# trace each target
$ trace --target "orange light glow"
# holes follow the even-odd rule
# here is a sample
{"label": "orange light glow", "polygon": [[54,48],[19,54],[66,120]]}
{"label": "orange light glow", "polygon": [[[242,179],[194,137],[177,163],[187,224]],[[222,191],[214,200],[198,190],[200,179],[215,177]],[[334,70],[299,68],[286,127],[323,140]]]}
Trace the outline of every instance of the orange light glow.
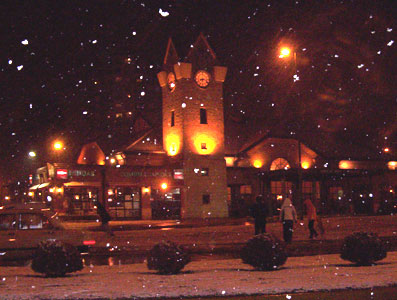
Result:
{"label": "orange light glow", "polygon": [[289,56],[291,52],[290,48],[286,47],[282,47],[284,48],[281,48],[279,58],[289,57],[287,56]]}
{"label": "orange light glow", "polygon": [[167,189],[168,186],[167,183],[163,183],[162,182],[161,187],[163,190]]}
{"label": "orange light glow", "polygon": [[146,194],[150,193],[150,187],[143,187],[143,193]]}
{"label": "orange light glow", "polygon": [[63,143],[60,141],[55,141],[53,145],[54,150],[59,151],[60,149],[61,151],[63,147]]}
{"label": "orange light glow", "polygon": [[305,161],[304,163],[303,161],[301,165],[303,169],[308,169],[310,166],[309,162]]}
{"label": "orange light glow", "polygon": [[390,150],[387,146],[385,149],[384,147],[384,152],[388,153]]}
{"label": "orange light glow", "polygon": [[352,169],[352,165],[350,161],[340,161],[339,164],[339,168],[342,169]]}
{"label": "orange light glow", "polygon": [[57,193],[62,193],[63,192],[63,188],[61,187],[56,189]]}
{"label": "orange light glow", "polygon": [[263,162],[261,160],[257,159],[255,161],[254,159],[253,166],[256,168],[261,168],[263,164]]}
{"label": "orange light glow", "polygon": [[225,157],[226,165],[227,167],[231,167],[235,165],[234,164],[237,159],[238,158],[232,157]]}
{"label": "orange light glow", "polygon": [[53,187],[54,188],[50,188],[49,191],[50,193],[54,193],[55,192],[55,188]]}
{"label": "orange light glow", "polygon": [[108,195],[113,195],[114,193],[112,189],[108,189]]}
{"label": "orange light glow", "polygon": [[110,161],[111,165],[112,164],[116,163],[116,159],[115,158],[111,158]]}
{"label": "orange light glow", "polygon": [[202,154],[202,155],[214,153],[216,146],[216,139],[213,137],[206,134],[201,133],[194,136],[193,140],[194,142],[194,147],[196,150],[198,154]]}
{"label": "orange light glow", "polygon": [[165,140],[165,148],[169,156],[174,156],[178,154],[180,150],[181,144],[181,140],[179,136],[175,134],[168,134]]}
{"label": "orange light glow", "polygon": [[34,192],[29,192],[28,195],[29,197],[33,197],[34,196]]}
{"label": "orange light glow", "polygon": [[397,170],[397,161],[389,161],[388,164],[388,168],[391,170]]}

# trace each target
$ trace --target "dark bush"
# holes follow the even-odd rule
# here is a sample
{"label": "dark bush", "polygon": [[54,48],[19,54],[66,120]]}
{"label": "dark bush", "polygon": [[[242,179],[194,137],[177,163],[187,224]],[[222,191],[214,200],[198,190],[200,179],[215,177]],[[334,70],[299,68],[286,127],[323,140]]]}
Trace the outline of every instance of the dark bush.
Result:
{"label": "dark bush", "polygon": [[72,245],[64,243],[60,241],[52,240],[47,240],[40,243],[34,255],[31,267],[32,267],[33,271],[44,274],[48,277],[63,277],[66,273],[70,273],[84,269],[83,268],[83,264],[81,256],[77,248]]}
{"label": "dark bush", "polygon": [[150,250],[148,255],[147,260],[148,269],[153,270],[158,270],[158,274],[176,274],[180,272],[184,267],[187,264],[191,261],[190,255],[185,248],[174,243],[169,241],[163,242],[157,244]]}
{"label": "dark bush", "polygon": [[357,232],[345,237],[341,250],[341,258],[355,263],[358,265],[370,265],[377,261],[382,259],[386,257],[387,253],[385,244],[381,241],[377,235],[373,233],[361,232]]}
{"label": "dark bush", "polygon": [[274,236],[267,233],[263,233],[265,234],[257,235],[250,239],[242,249],[241,252],[241,258],[243,263],[248,264],[252,266],[258,270],[273,270],[277,269],[285,263],[287,259],[287,254],[285,250],[284,243],[279,240]]}

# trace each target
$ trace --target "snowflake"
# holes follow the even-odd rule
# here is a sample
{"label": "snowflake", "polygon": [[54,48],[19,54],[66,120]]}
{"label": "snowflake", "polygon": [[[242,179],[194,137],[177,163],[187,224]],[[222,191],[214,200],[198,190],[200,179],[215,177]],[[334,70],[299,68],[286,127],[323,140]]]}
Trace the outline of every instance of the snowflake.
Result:
{"label": "snowflake", "polygon": [[160,7],[159,12],[159,14],[163,17],[165,17],[169,16],[169,12],[165,11],[163,11]]}

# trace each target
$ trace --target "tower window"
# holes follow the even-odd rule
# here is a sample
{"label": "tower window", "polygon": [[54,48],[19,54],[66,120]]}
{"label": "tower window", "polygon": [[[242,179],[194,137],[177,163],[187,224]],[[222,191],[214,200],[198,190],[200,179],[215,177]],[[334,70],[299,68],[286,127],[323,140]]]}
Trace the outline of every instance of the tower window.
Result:
{"label": "tower window", "polygon": [[207,113],[206,109],[201,108],[200,111],[200,124],[208,124],[207,121]]}
{"label": "tower window", "polygon": [[173,110],[171,113],[171,127],[174,127],[175,125],[175,113]]}
{"label": "tower window", "polygon": [[210,202],[210,196],[209,194],[206,194],[202,195],[202,203],[205,204],[209,204]]}
{"label": "tower window", "polygon": [[201,171],[201,176],[209,176],[209,168],[202,168]]}

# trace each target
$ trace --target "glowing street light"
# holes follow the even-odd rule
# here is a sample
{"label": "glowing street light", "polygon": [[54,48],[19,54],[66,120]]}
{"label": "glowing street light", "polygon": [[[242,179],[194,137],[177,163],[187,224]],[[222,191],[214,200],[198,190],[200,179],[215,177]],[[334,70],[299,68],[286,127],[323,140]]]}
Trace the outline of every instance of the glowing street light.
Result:
{"label": "glowing street light", "polygon": [[297,66],[296,62],[296,52],[292,49],[288,47],[283,47],[280,49],[279,58],[284,59],[285,59],[291,56],[292,51],[293,53],[293,55],[295,70]]}
{"label": "glowing street light", "polygon": [[55,141],[53,145],[53,147],[55,151],[59,151],[63,149],[63,143],[60,141]]}
{"label": "glowing street light", "polygon": [[32,151],[31,150],[28,154],[30,158],[35,158],[36,156],[36,152]]}
{"label": "glowing street light", "polygon": [[282,49],[281,47],[279,58],[284,58],[289,56],[291,52],[290,48],[284,47]]}

